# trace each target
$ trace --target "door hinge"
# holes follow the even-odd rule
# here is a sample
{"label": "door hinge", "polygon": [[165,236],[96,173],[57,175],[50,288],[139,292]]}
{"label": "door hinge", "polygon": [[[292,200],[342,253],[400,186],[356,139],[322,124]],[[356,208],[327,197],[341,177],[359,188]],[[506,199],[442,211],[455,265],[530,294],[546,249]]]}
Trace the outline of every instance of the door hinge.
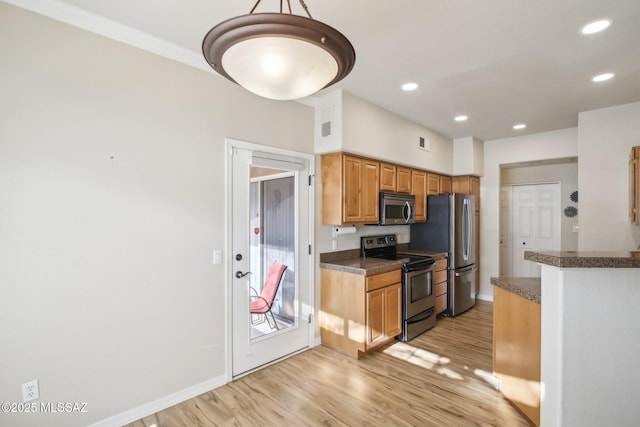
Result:
{"label": "door hinge", "polygon": [[309,313],[308,318],[308,323],[311,324],[313,323],[313,313]]}
{"label": "door hinge", "polygon": [[312,253],[312,245],[308,245],[308,254],[311,255]]}
{"label": "door hinge", "polygon": [[311,186],[312,184],[312,182],[314,175],[309,175],[308,178],[308,185]]}

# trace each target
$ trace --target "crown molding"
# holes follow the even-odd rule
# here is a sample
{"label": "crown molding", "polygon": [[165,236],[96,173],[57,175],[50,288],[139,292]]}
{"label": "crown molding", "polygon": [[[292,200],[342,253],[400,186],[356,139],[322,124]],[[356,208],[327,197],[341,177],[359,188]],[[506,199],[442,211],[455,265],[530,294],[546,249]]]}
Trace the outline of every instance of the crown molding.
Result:
{"label": "crown molding", "polygon": [[112,20],[105,18],[59,0],[1,0],[7,3],[40,14],[65,23],[144,50],[217,75],[206,62],[200,53],[196,53],[178,45],[166,41]]}

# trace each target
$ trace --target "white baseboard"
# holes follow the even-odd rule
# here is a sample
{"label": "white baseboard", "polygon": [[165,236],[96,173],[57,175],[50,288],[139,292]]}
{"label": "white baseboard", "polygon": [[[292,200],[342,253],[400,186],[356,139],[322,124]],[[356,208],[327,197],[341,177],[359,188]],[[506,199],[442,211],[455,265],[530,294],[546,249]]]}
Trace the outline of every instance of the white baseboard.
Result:
{"label": "white baseboard", "polygon": [[92,424],[87,427],[120,427],[161,411],[170,407],[217,388],[227,383],[226,377],[223,375],[203,382],[148,403]]}
{"label": "white baseboard", "polygon": [[485,301],[493,302],[493,295],[482,294],[480,293],[475,297],[478,299]]}

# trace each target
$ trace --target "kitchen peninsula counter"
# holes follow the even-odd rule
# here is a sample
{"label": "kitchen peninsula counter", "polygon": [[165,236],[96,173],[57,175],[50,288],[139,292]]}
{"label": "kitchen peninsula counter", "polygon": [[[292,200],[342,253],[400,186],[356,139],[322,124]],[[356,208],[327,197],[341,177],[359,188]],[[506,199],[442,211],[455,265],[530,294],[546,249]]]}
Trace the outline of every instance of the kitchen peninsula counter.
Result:
{"label": "kitchen peninsula counter", "polygon": [[564,268],[640,268],[640,251],[617,251],[613,252],[601,251],[543,251],[539,252],[525,251],[524,255],[524,259],[546,265]]}
{"label": "kitchen peninsula counter", "polygon": [[499,277],[493,277],[490,279],[492,285],[496,286],[516,295],[527,299],[538,304],[541,304],[541,283],[540,278],[530,277],[509,277],[501,276]]}
{"label": "kitchen peninsula counter", "polygon": [[640,382],[640,371],[637,366],[640,355],[640,264],[639,252],[605,252],[571,251],[549,252],[526,251],[523,259],[539,263],[541,267],[541,383],[543,391],[540,407],[540,425],[549,426],[606,425],[637,425],[640,402],[637,387]]}

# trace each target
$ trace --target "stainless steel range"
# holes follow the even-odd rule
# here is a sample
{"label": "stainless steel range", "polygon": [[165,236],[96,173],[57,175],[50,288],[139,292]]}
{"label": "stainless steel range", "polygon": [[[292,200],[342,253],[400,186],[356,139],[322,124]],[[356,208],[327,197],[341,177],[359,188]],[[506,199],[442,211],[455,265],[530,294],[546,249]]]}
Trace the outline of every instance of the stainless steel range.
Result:
{"label": "stainless steel range", "polygon": [[435,259],[430,256],[401,253],[397,252],[396,234],[385,234],[387,235],[367,236],[361,237],[361,256],[404,261],[402,265],[402,332],[397,338],[405,342],[414,338],[434,326],[436,322],[435,305],[435,298],[433,280],[435,269]]}

